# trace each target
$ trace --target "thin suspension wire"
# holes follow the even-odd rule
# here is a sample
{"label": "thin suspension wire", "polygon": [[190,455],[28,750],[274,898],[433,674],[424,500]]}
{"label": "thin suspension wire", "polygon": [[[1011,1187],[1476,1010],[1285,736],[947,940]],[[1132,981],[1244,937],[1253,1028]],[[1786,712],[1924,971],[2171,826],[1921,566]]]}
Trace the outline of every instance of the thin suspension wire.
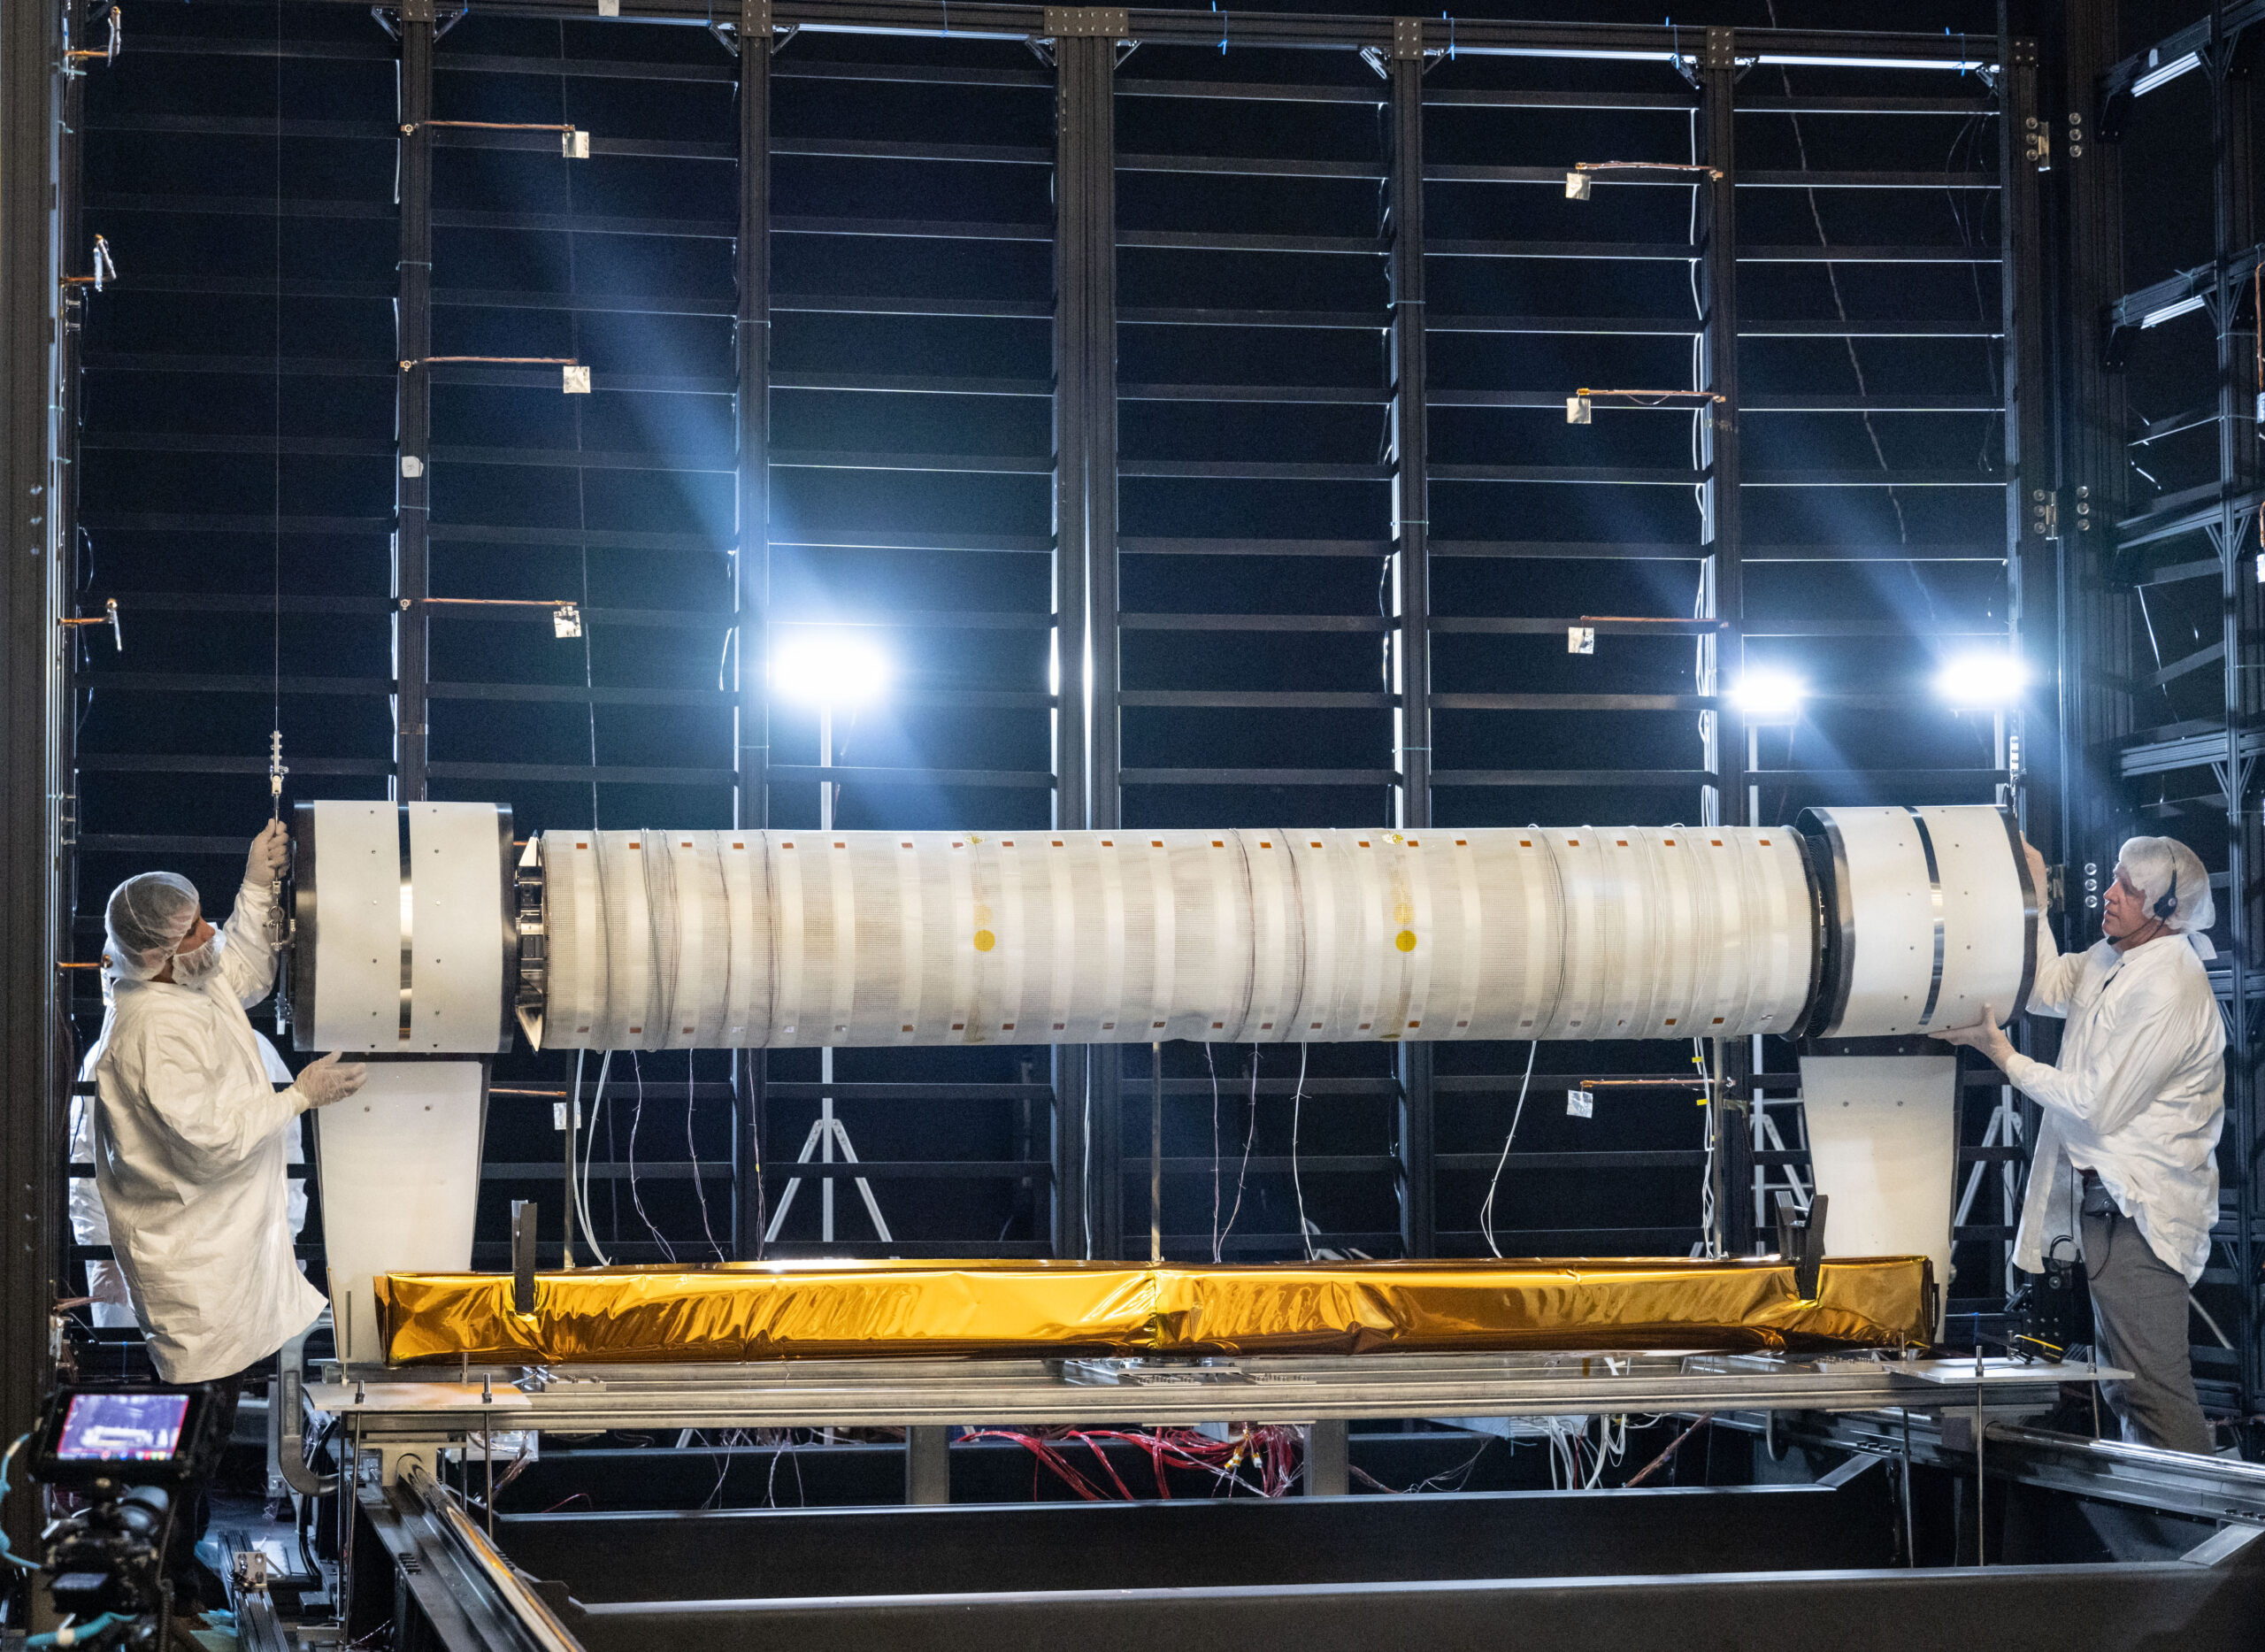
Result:
{"label": "thin suspension wire", "polygon": [[272,529],[272,726],[280,748],[280,720],[281,504],[281,367],[283,293],[283,75],[284,70],[282,3],[277,0],[274,7],[273,107],[273,258],[274,280],[272,320],[273,365],[271,526]]}

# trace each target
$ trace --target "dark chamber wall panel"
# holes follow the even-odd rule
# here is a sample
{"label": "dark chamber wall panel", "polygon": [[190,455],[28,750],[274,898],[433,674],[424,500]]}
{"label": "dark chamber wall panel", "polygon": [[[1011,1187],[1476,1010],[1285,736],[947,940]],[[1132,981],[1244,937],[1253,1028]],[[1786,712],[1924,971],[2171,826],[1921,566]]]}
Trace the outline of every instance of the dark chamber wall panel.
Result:
{"label": "dark chamber wall panel", "polygon": [[[1075,637],[1056,684],[1055,616],[1075,616],[1081,549],[1057,553],[1055,457],[1089,437],[1128,546],[1097,545],[1090,596],[1135,616],[1093,689],[1096,735],[1135,772],[1105,803],[1131,825],[1388,825],[1424,807],[1381,777],[1425,747],[1440,825],[1701,819],[1699,649],[1690,641],[1610,634],[1577,657],[1554,626],[1587,614],[1691,615],[1707,555],[1690,414],[1604,407],[1589,426],[1563,422],[1573,388],[1691,385],[1707,211],[1687,184],[1601,184],[1589,202],[1565,199],[1559,174],[1577,160],[1687,158],[1708,140],[1698,93],[1663,63],[1447,58],[1398,92],[1352,53],[1254,48],[1151,42],[1071,100],[1020,42],[802,33],[769,59],[769,578],[756,581],[776,642],[847,626],[893,657],[893,692],[835,727],[844,827],[1026,828],[1056,820],[1058,715],[1081,711]],[[290,795],[382,795],[391,775],[398,219],[397,48],[362,12],[291,3],[167,17],[166,42],[88,78],[86,181],[128,279],[88,302],[79,607],[124,598],[127,653],[80,634],[81,934],[110,880],[165,856],[130,840],[245,836],[260,820],[277,661]],[[595,137],[591,159],[567,161],[546,132],[431,134],[434,354],[572,356],[594,369],[595,394],[564,397],[546,365],[432,368],[430,589],[446,598],[581,605],[583,635],[557,637],[544,609],[431,608],[430,795],[511,802],[518,827],[729,824],[736,754],[795,769],[767,790],[770,824],[816,820],[817,718],[799,706],[735,731],[733,623],[737,440],[735,305],[743,67],[707,30],[475,12],[437,32],[433,112],[443,119],[573,123]],[[1834,772],[1764,786],[1766,818],[1817,802],[1969,800],[1990,795],[1975,729],[1916,692],[1946,626],[2002,627],[2004,515],[1988,403],[2002,385],[1995,267],[1902,255],[1988,256],[1996,192],[1934,183],[1995,165],[1974,81],[1793,69],[1747,75],[1739,99],[1797,90],[1966,99],[1949,114],[1737,114],[1746,168],[1893,169],[1926,188],[1739,190],[1748,393],[1815,401],[1747,421],[1744,472],[1797,483],[1742,489],[1755,616],[1867,618],[1878,636],[1757,636],[1749,657],[1901,709],[1824,701],[1793,742],[1765,737],[1762,764]],[[1268,1052],[1255,1099],[1245,1051],[1167,1049],[1169,1150],[1222,1158],[1223,1250],[1258,1259],[1332,1243],[1474,1253],[1490,1172],[1449,1167],[1431,1225],[1432,1129],[1464,1156],[1501,1147],[1531,1051],[1474,1046],[1439,1059],[1485,1087],[1441,1090],[1374,1047]],[[862,1155],[1050,1160],[1072,1197],[1092,1178],[1101,1252],[1145,1249],[1145,1056],[1086,1127],[1069,1103],[841,1104]],[[747,1208],[779,1195],[816,1104],[752,1099],[749,1080],[815,1080],[802,1053],[737,1066],[739,1090],[687,1093],[682,1057],[617,1064],[589,1145],[600,1164],[703,1158]],[[1697,1166],[1523,1166],[1513,1150],[1494,1212],[1503,1249],[1686,1249],[1699,1235]],[[1592,1118],[1547,1126],[1564,1073],[1681,1073],[1687,1049],[1597,1046],[1537,1064],[1517,1148],[1696,1149],[1703,1118],[1689,1088],[1622,1089]],[[1085,1242],[1083,1222],[1052,1223],[1052,1177],[879,1184],[897,1240],[973,1254]],[[1065,430],[1053,391],[1077,365],[1056,334],[1058,219],[1115,246],[1115,432]],[[629,1256],[709,1253],[706,1220],[686,1179],[610,1177],[593,1189],[599,1233]],[[1056,1058],[1038,1050],[841,1055],[842,1081],[1052,1083]],[[1395,414],[1394,281],[1424,293],[1429,423]],[[1428,649],[1438,716],[1403,739],[1386,638],[1403,616]],[[1060,126],[1113,118],[1113,198],[1056,166]],[[547,1099],[496,1112],[495,1157],[524,1165],[559,1154]],[[1210,1249],[1209,1187],[1174,1177],[1164,1226]],[[1423,592],[1388,557],[1397,527],[1424,521],[1438,551]],[[1363,1168],[1298,1178],[1238,1166],[1244,1148],[1263,1164],[1313,1152],[1362,1156]],[[1639,109],[1526,108],[1486,100],[1562,90],[1638,95]],[[564,1062],[519,1051],[497,1065],[506,1087],[564,1088]],[[1886,796],[1847,770],[1889,762],[1950,772]],[[1322,98],[1186,96],[1217,82],[1327,88]],[[1851,397],[1962,397],[1958,408],[1862,413]],[[1975,557],[1969,579],[1925,585],[1916,569],[1950,554]],[[841,1188],[841,1242],[870,1243],[862,1200]],[[1648,695],[1648,709],[1551,703],[1555,695]],[[780,1244],[818,1242],[807,1188]],[[1421,177],[1387,181],[1409,134],[1422,140]],[[498,1256],[503,1202],[488,1200],[480,1254]],[[1006,772],[1024,783],[966,786],[949,771]],[[1301,1095],[1298,1074],[1373,1088]],[[1429,250],[1392,264],[1403,222]]]}

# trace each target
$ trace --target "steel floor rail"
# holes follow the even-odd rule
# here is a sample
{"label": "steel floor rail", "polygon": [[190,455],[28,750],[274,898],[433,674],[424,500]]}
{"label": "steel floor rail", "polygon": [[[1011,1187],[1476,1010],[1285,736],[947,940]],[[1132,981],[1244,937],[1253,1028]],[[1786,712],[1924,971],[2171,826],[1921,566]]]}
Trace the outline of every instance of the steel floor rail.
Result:
{"label": "steel floor rail", "polygon": [[2055,1396],[2055,1377],[2007,1360],[1933,1360],[1838,1356],[1808,1359],[1701,1353],[1594,1353],[1103,1360],[956,1359],[806,1361],[768,1364],[385,1371],[310,1385],[307,1396],[316,1410],[339,1417],[355,1441],[425,1440],[504,1430],[592,1432],[612,1428],[718,1428],[966,1425],[1010,1419],[1026,1424],[1309,1422],[1337,1419],[1729,1410],[1873,1411],[1893,1408],[2047,1409]]}
{"label": "steel floor rail", "polygon": [[[1994,1421],[1985,1430],[1985,1454],[1988,1475],[2074,1494],[2204,1519],[2265,1526],[2265,1465],[2064,1434],[2008,1421]],[[1900,1457],[1906,1449],[1905,1419],[1897,1416],[1839,1415],[1777,1420],[1778,1441]],[[1970,1415],[1925,1416],[1915,1410],[1908,1418],[1908,1449],[1915,1463],[1965,1472],[1974,1462]],[[1760,1431],[1762,1418],[1717,1417],[1718,1423]]]}

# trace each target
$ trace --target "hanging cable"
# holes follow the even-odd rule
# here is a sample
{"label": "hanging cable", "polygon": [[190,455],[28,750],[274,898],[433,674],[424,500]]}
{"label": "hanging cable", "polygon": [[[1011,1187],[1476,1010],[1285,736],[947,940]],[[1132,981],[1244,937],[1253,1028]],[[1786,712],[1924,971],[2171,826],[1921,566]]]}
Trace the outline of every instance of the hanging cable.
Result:
{"label": "hanging cable", "polygon": [[[606,1088],[612,1052],[608,1049],[602,1057],[590,1118],[589,1135],[582,1162],[578,1211],[585,1242],[601,1266],[611,1264],[595,1239],[589,1202],[589,1183],[599,1118],[605,1106]],[[578,1064],[576,1081],[576,1110],[579,1113],[580,1079]]]}
{"label": "hanging cable", "polygon": [[1248,1121],[1234,1199],[1225,1226],[1215,1248],[1214,1261],[1220,1261],[1226,1239],[1230,1237],[1242,1202],[1251,1153],[1258,1121],[1257,1105],[1259,1085],[1259,1046],[1254,1044],[1252,1050]]}
{"label": "hanging cable", "polygon": [[637,1098],[629,1135],[627,1160],[628,1181],[633,1208],[667,1261],[672,1264],[678,1261],[672,1247],[650,1218],[642,1203],[637,1174],[636,1157],[637,1142],[645,1098],[639,1053],[633,1049],[631,1053]]}
{"label": "hanging cable", "polygon": [[686,1126],[695,1189],[702,1218],[703,1233],[718,1262],[728,1261],[728,1256],[713,1233],[696,1138],[695,1118],[696,1085],[695,1070],[696,1051],[687,1050],[687,1075]]}
{"label": "hanging cable", "polygon": [[1720,1121],[1716,1104],[1716,1076],[1706,1060],[1702,1041],[1694,1036],[1693,1061],[1701,1071],[1705,1115],[1701,1191],[1701,1241],[1693,1256],[1719,1256],[1722,1253],[1716,1236],[1716,1204],[1713,1181]]}
{"label": "hanging cable", "polygon": [[1202,1046],[1211,1089],[1212,1188],[1211,1228],[1211,1259],[1215,1264],[1221,1261],[1222,1236],[1220,1227],[1223,1166],[1220,1148],[1220,1118],[1221,1098],[1212,1046],[1208,1041]]}
{"label": "hanging cable", "polygon": [[1302,1191],[1299,1154],[1300,1122],[1309,1046],[1302,1042],[1300,1046],[1300,1064],[1294,1089],[1291,1141],[1291,1167],[1300,1236],[1305,1260],[1315,1260],[1313,1231],[1307,1219]]}
{"label": "hanging cable", "polygon": [[1496,1195],[1525,1103],[1538,1051],[1539,1040],[1532,1043],[1513,1118],[1479,1213],[1480,1224],[1491,1254],[1499,1258],[1503,1255],[1494,1235],[1493,1218]]}

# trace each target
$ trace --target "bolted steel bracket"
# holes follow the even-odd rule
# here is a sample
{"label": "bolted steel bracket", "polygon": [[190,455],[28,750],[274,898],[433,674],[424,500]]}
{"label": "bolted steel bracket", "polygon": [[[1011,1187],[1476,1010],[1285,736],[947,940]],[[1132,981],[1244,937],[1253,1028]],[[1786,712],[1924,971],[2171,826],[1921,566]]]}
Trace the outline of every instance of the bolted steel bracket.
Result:
{"label": "bolted steel bracket", "polygon": [[1089,37],[1125,38],[1130,36],[1129,9],[1095,6],[1048,6],[1044,8],[1044,34],[1051,38]]}
{"label": "bolted steel bracket", "polygon": [[1412,17],[1395,17],[1393,20],[1393,40],[1391,56],[1395,60],[1422,59],[1424,55],[1424,19]]}

